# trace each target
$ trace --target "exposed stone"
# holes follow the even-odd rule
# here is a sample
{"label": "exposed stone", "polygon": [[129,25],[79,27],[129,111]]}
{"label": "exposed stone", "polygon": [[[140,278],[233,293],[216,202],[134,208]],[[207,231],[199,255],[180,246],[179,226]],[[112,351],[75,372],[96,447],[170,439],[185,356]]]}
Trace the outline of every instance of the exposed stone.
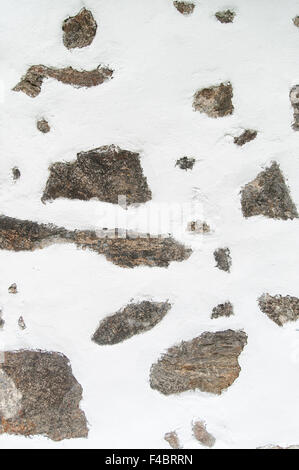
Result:
{"label": "exposed stone", "polygon": [[97,24],[94,19],[91,11],[87,10],[84,7],[76,16],[67,18],[63,23],[62,27],[63,33],[63,42],[65,46],[69,49],[76,48],[82,48],[87,46],[91,44],[96,34]]}
{"label": "exposed stone", "polygon": [[194,165],[196,160],[194,158],[185,156],[181,158],[176,161],[176,166],[180,166],[178,167],[183,170],[192,169]]}
{"label": "exposed stone", "polygon": [[209,433],[206,429],[204,422],[200,421],[195,421],[192,426],[194,437],[203,445],[207,447],[213,447],[215,443],[216,440],[213,435]]}
{"label": "exposed stone", "polygon": [[257,131],[248,129],[247,129],[239,136],[234,138],[234,143],[239,146],[243,146],[245,143],[249,142],[254,139],[255,139],[257,135]]}
{"label": "exposed stone", "polygon": [[14,283],[8,288],[8,292],[12,294],[16,294],[18,291],[17,292],[17,287],[16,283]]}
{"label": "exposed stone", "polygon": [[22,91],[31,97],[35,97],[39,95],[44,79],[49,78],[55,79],[65,84],[71,85],[77,88],[86,87],[91,87],[96,86],[111,78],[112,78],[113,72],[110,68],[100,66],[93,70],[89,71],[84,70],[80,71],[76,70],[71,67],[64,68],[58,69],[60,68],[49,67],[42,65],[35,65],[30,67],[19,83],[13,88],[13,91]]}
{"label": "exposed stone", "polygon": [[235,12],[230,10],[226,10],[222,11],[219,11],[215,13],[215,17],[218,18],[216,19],[222,23],[232,23],[233,21],[235,16]]}
{"label": "exposed stone", "polygon": [[231,264],[232,266],[232,261],[229,248],[220,248],[214,251],[214,256],[216,263],[216,267],[223,271],[230,272]]}
{"label": "exposed stone", "polygon": [[297,14],[297,16],[293,18],[293,22],[296,27],[299,27],[299,17]]}
{"label": "exposed stone", "polygon": [[40,119],[42,120],[38,120],[36,125],[38,130],[43,133],[48,133],[50,131],[50,127],[48,123],[45,119]]}
{"label": "exposed stone", "polygon": [[15,166],[12,170],[13,180],[15,181],[19,179],[21,175],[21,174],[20,170],[16,167]]}
{"label": "exposed stone", "polygon": [[218,85],[207,88],[202,89],[197,91],[194,96],[193,106],[194,110],[206,114],[210,117],[215,118],[222,117],[233,114],[234,107],[232,103],[233,91],[231,83],[227,82],[228,83],[222,83]]}
{"label": "exposed stone", "polygon": [[199,336],[189,341],[185,341],[168,349],[164,355],[151,367],[150,376],[150,384],[152,388],[157,390],[166,395],[192,390],[198,389],[204,392],[219,394],[233,383],[239,375],[241,369],[238,362],[238,358],[244,347],[247,343],[247,335],[242,331],[225,330],[214,333],[206,332]]}
{"label": "exposed stone", "polygon": [[209,233],[211,230],[209,225],[205,222],[204,222],[197,220],[198,221],[193,221],[189,222],[187,226],[187,230],[196,234],[200,234]]}
{"label": "exposed stone", "polygon": [[174,1],[173,3],[176,8],[181,14],[185,15],[189,15],[193,13],[195,6],[194,4],[190,2],[180,1]]}
{"label": "exposed stone", "polygon": [[281,327],[285,323],[298,320],[299,316],[299,298],[290,296],[289,295],[285,296],[278,295],[272,296],[266,292],[258,299],[258,303],[261,310],[264,313],[272,320]]}
{"label": "exposed stone", "polygon": [[79,407],[82,396],[82,388],[73,375],[67,357],[59,353],[27,350],[4,352],[4,362],[0,362],[0,433],[19,434],[26,436],[39,435],[44,435],[55,441],[71,438],[87,437],[88,431],[86,419],[84,414]]}
{"label": "exposed stone", "polygon": [[249,217],[259,215],[263,215],[269,218],[282,219],[284,220],[298,218],[298,213],[296,207],[292,200],[283,175],[278,164],[274,161],[271,166],[260,173],[259,173],[255,179],[244,186],[241,192],[241,204],[244,217]]}
{"label": "exposed stone", "polygon": [[0,329],[2,329],[5,323],[5,322],[2,317],[2,311],[0,308]]}
{"label": "exposed stone", "polygon": [[294,121],[292,125],[292,126],[295,131],[299,130],[299,85],[294,85],[296,86],[293,86],[290,92],[290,99],[293,110]]}
{"label": "exposed stone", "polygon": [[22,330],[26,329],[26,325],[22,316],[20,316],[18,320],[18,325],[21,330]]}
{"label": "exposed stone", "polygon": [[19,251],[40,249],[56,243],[74,243],[78,247],[85,249],[87,248],[105,256],[107,260],[121,267],[134,267],[142,265],[152,266],[167,267],[171,261],[183,261],[191,256],[192,250],[179,243],[171,237],[156,236],[152,238],[149,234],[145,234],[127,231],[114,230],[108,231],[104,229],[95,231],[86,230],[81,232],[77,230],[73,231],[50,224],[40,224],[31,221],[16,219],[5,216],[0,216],[0,249]]}
{"label": "exposed stone", "polygon": [[119,343],[137,334],[143,333],[151,329],[161,321],[172,306],[167,302],[157,302],[143,301],[139,303],[132,303],[110,316],[105,317],[100,323],[92,338],[93,341],[100,345],[111,345]]}
{"label": "exposed stone", "polygon": [[224,303],[219,305],[213,308],[211,318],[214,319],[215,319],[219,317],[228,317],[232,315],[234,315],[233,306],[231,303],[232,302],[226,302]]}
{"label": "exposed stone", "polygon": [[173,431],[165,434],[164,438],[169,444],[173,449],[179,449],[181,448],[178,436],[176,432],[177,431]]}
{"label": "exposed stone", "polygon": [[56,162],[49,168],[50,174],[42,197],[42,201],[52,200],[58,198],[65,198],[87,200],[94,198],[99,200],[116,204],[119,202],[119,196],[126,196],[126,204],[129,205],[133,203],[143,203],[151,199],[151,192],[148,186],[146,177],[144,177],[138,153],[123,150],[114,145],[97,148],[86,152],[81,152],[77,154],[77,159],[72,162]]}

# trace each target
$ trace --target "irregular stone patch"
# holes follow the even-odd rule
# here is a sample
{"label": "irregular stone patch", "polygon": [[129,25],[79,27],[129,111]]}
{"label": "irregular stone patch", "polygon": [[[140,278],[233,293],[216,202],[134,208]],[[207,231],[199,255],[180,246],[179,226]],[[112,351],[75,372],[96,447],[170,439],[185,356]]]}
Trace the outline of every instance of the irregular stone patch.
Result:
{"label": "irregular stone patch", "polygon": [[22,330],[26,329],[26,325],[22,316],[20,316],[18,320],[18,325],[21,330]]}
{"label": "irregular stone patch", "polygon": [[273,296],[267,293],[265,293],[258,299],[258,303],[261,310],[264,313],[273,321],[279,326],[283,326],[285,323],[298,320],[299,316],[299,299],[288,295],[286,296],[277,295]]}
{"label": "irregular stone patch", "polygon": [[50,127],[48,122],[44,119],[40,119],[42,120],[38,120],[36,125],[38,130],[43,133],[48,133],[50,131]]}
{"label": "irregular stone patch", "polygon": [[93,70],[89,71],[81,70],[83,71],[76,70],[71,67],[64,68],[58,69],[60,68],[49,67],[42,65],[35,65],[30,67],[19,83],[13,88],[13,91],[21,91],[31,97],[35,97],[39,95],[44,79],[49,78],[55,79],[65,84],[71,85],[77,88],[86,87],[91,87],[99,85],[112,78],[113,71],[107,67],[102,67],[100,66]]}
{"label": "irregular stone patch", "polygon": [[192,250],[179,243],[171,237],[158,237],[151,238],[149,234],[143,234],[134,232],[113,230],[109,231],[104,229],[95,231],[86,230],[81,232],[77,230],[73,231],[50,224],[40,224],[31,221],[16,219],[5,216],[0,216],[0,249],[19,251],[30,251],[43,248],[56,243],[73,243],[78,247],[85,249],[89,249],[105,256],[107,260],[121,267],[134,267],[142,265],[151,266],[167,267],[171,261],[183,261],[191,256]]}
{"label": "irregular stone patch", "polygon": [[228,9],[229,10],[219,11],[214,14],[218,21],[219,21],[226,24],[228,23],[232,23],[234,19],[235,15],[235,12]]}
{"label": "irregular stone patch", "polygon": [[171,307],[171,305],[167,302],[156,302],[145,301],[138,303],[131,303],[116,313],[103,319],[93,336],[91,339],[99,345],[111,345],[119,343],[137,334],[143,333],[151,329],[159,323],[164,317]]}
{"label": "irregular stone patch", "polygon": [[206,429],[205,423],[201,421],[195,421],[192,426],[194,437],[203,445],[207,447],[213,447],[216,441],[216,440],[213,435],[209,433]]}
{"label": "irregular stone patch", "polygon": [[231,264],[232,266],[232,261],[229,248],[220,248],[214,251],[214,256],[216,263],[216,267],[221,270],[228,272],[230,272]]}
{"label": "irregular stone patch", "polygon": [[8,292],[12,294],[16,294],[18,292],[16,283],[13,283],[13,285],[12,283],[10,287],[9,285]]}
{"label": "irregular stone patch", "polygon": [[19,179],[21,175],[21,173],[19,169],[20,168],[15,167],[12,170],[12,174],[14,182],[15,181]]}
{"label": "irregular stone patch", "polygon": [[125,196],[127,205],[135,203],[143,203],[151,199],[151,192],[148,186],[146,177],[144,177],[140,161],[139,154],[121,149],[114,145],[108,145],[85,152],[81,152],[77,154],[77,159],[72,162],[56,162],[49,168],[50,174],[42,198],[43,202],[61,197],[72,199],[89,200],[93,198],[106,202],[117,204],[119,201],[119,196]]}
{"label": "irregular stone patch", "polygon": [[256,178],[244,186],[241,191],[241,204],[243,215],[247,218],[252,216],[261,215],[271,218],[284,220],[297,218],[298,214],[297,209],[291,198],[290,194],[283,175],[278,164],[274,161],[271,166],[258,174]]}
{"label": "irregular stone patch", "polygon": [[67,18],[63,23],[62,27],[63,33],[63,42],[65,46],[69,49],[76,48],[82,48],[87,46],[91,44],[96,34],[97,28],[97,24],[90,10],[83,8],[76,16]]}
{"label": "irregular stone patch", "polygon": [[171,448],[175,449],[179,449],[181,448],[178,436],[176,432],[177,431],[173,431],[165,434],[164,438],[169,444]]}
{"label": "irregular stone patch", "polygon": [[192,390],[198,389],[204,392],[219,394],[233,383],[239,375],[241,369],[238,362],[238,358],[244,347],[247,343],[247,335],[242,331],[225,330],[214,333],[206,332],[199,336],[189,341],[185,341],[168,349],[156,363],[152,365],[150,373],[150,384],[152,388],[157,390],[166,395]]}
{"label": "irregular stone patch", "polygon": [[299,27],[299,17],[297,14],[297,16],[293,18],[293,22],[296,27]]}
{"label": "irregular stone patch", "polygon": [[211,318],[214,319],[218,318],[219,317],[228,317],[234,315],[233,306],[231,303],[232,302],[226,302],[224,303],[219,305],[213,308]]}
{"label": "irregular stone patch", "polygon": [[296,85],[291,89],[290,94],[290,99],[293,110],[294,121],[292,124],[292,128],[296,131],[298,131],[299,129],[299,85]]}
{"label": "irregular stone patch", "polygon": [[4,362],[0,364],[0,371],[2,382],[0,389],[0,433],[19,434],[26,436],[43,435],[55,441],[59,441],[68,438],[78,438],[87,437],[88,431],[86,419],[84,414],[79,407],[82,396],[82,387],[74,377],[67,357],[59,353],[28,350],[4,352]]}
{"label": "irregular stone patch", "polygon": [[233,89],[231,83],[227,82],[228,83],[222,83],[218,85],[207,88],[202,89],[197,91],[194,96],[193,105],[194,110],[203,113],[207,114],[207,116],[214,118],[222,117],[230,115],[233,113],[234,107],[232,103]]}
{"label": "irregular stone patch", "polygon": [[203,222],[198,220],[196,221],[192,221],[188,223],[187,228],[188,231],[196,234],[200,234],[209,233],[211,230],[209,225],[205,222]]}
{"label": "irregular stone patch", "polygon": [[2,329],[5,323],[4,319],[2,317],[2,311],[0,308],[0,329]]}
{"label": "irregular stone patch", "polygon": [[196,160],[194,158],[185,156],[186,157],[182,157],[176,161],[176,165],[174,166],[179,166],[179,168],[183,170],[192,169],[194,165]]}
{"label": "irregular stone patch", "polygon": [[185,15],[189,15],[193,13],[195,6],[194,4],[190,2],[180,1],[174,1],[173,3],[175,7],[181,14]]}
{"label": "irregular stone patch", "polygon": [[242,146],[248,142],[256,138],[257,134],[257,131],[248,129],[247,129],[239,136],[234,138],[234,143],[239,146]]}

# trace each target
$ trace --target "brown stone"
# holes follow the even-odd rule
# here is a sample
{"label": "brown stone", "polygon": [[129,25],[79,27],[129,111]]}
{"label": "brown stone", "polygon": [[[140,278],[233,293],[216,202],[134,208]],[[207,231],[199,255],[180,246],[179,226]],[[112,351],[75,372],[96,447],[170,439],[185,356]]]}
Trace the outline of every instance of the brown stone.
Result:
{"label": "brown stone", "polygon": [[222,23],[232,23],[234,19],[235,15],[235,12],[230,10],[226,10],[222,11],[219,11],[215,13],[215,17],[218,18],[216,19]]}
{"label": "brown stone", "polygon": [[241,191],[241,204],[243,215],[247,218],[253,216],[262,215],[271,218],[287,220],[288,219],[293,219],[298,217],[297,209],[291,198],[290,194],[283,175],[278,164],[274,161],[271,166],[258,174],[256,178],[244,186]]}
{"label": "brown stone", "polygon": [[297,14],[297,16],[293,18],[293,22],[296,27],[299,27],[299,17]]}
{"label": "brown stone", "polygon": [[50,127],[48,123],[45,119],[40,119],[42,120],[38,120],[36,125],[38,130],[43,133],[48,133],[50,131]]}
{"label": "brown stone", "polygon": [[176,449],[181,449],[179,439],[177,434],[176,431],[172,431],[165,434],[164,438],[169,444],[171,448]]}
{"label": "brown stone", "polygon": [[211,317],[213,319],[215,319],[219,317],[228,317],[234,315],[233,306],[231,303],[232,302],[225,302],[225,303],[217,305],[215,308],[214,306]]}
{"label": "brown stone", "polygon": [[256,138],[257,134],[257,131],[248,129],[247,129],[239,136],[234,138],[234,143],[239,146],[242,146],[248,142]]}
{"label": "brown stone", "polygon": [[198,220],[197,221],[193,221],[189,222],[187,226],[187,230],[196,234],[201,234],[208,233],[211,231],[210,227],[206,222],[202,222]]}
{"label": "brown stone", "polygon": [[194,436],[201,444],[207,447],[213,447],[216,441],[216,440],[213,435],[209,433],[206,429],[205,423],[201,421],[198,421],[194,422],[192,427]]}
{"label": "brown stone", "polygon": [[87,46],[91,44],[96,34],[97,28],[97,24],[94,19],[91,11],[87,10],[84,7],[76,16],[67,18],[63,23],[62,27],[63,33],[63,42],[65,46],[69,49],[76,48],[82,48]]}
{"label": "brown stone", "polygon": [[189,169],[193,169],[193,167],[195,163],[196,160],[194,158],[185,156],[186,157],[182,157],[176,161],[176,166],[179,166],[179,168],[185,170]]}
{"label": "brown stone", "polygon": [[195,6],[194,4],[190,2],[180,1],[174,1],[173,3],[175,7],[181,14],[185,15],[189,15],[193,13]]}
{"label": "brown stone", "polygon": [[272,296],[266,292],[258,299],[258,303],[261,310],[264,313],[273,321],[278,325],[282,327],[285,323],[298,320],[299,316],[299,298],[290,296],[289,295],[285,296],[278,295]]}
{"label": "brown stone", "polygon": [[22,316],[20,316],[18,320],[18,325],[21,330],[22,330],[26,329],[26,325]]}
{"label": "brown stone", "polygon": [[133,203],[143,203],[151,199],[151,192],[147,183],[147,179],[143,176],[143,172],[140,163],[139,154],[121,149],[114,145],[97,148],[86,152],[81,152],[77,154],[77,159],[73,162],[56,162],[49,168],[50,174],[42,197],[42,201],[52,200],[58,198],[63,198],[87,200],[94,198],[99,200],[116,204],[119,202],[119,196],[126,196],[126,204],[129,205]]}
{"label": "brown stone", "polygon": [[202,89],[196,92],[194,96],[193,105],[194,110],[206,114],[210,117],[215,118],[222,117],[233,114],[234,107],[232,103],[233,91],[231,83],[227,82],[228,83],[222,83],[218,85],[207,88]]}
{"label": "brown stone", "polygon": [[16,294],[18,291],[17,292],[17,287],[16,283],[14,283],[8,288],[8,292],[12,294]]}
{"label": "brown stone", "polygon": [[21,80],[13,89],[13,91],[22,91],[31,97],[35,97],[39,95],[44,79],[49,78],[55,79],[65,84],[71,85],[77,88],[86,87],[92,87],[101,84],[112,77],[113,72],[110,68],[100,66],[93,70],[89,71],[84,70],[80,71],[76,70],[71,67],[61,68],[48,67],[43,65],[33,65],[28,70]]}
{"label": "brown stone", "polygon": [[79,407],[82,396],[82,387],[73,376],[69,361],[64,355],[56,352],[49,352],[29,350],[20,350],[1,353],[5,362],[0,362],[0,407],[0,433],[19,434],[26,436],[43,435],[55,441],[59,441],[68,438],[78,438],[87,437],[88,431],[86,419],[84,414]]}
{"label": "brown stone", "polygon": [[241,369],[238,362],[238,358],[244,347],[247,343],[247,335],[242,331],[225,330],[214,333],[206,332],[199,336],[189,341],[184,341],[180,344],[169,348],[156,363],[152,365],[150,373],[150,384],[152,388],[157,390],[166,395],[183,392],[189,390],[194,390],[198,389],[204,392],[219,394],[233,383],[239,375]]}
{"label": "brown stone", "polygon": [[230,272],[232,261],[229,248],[220,248],[214,251],[214,256],[216,263],[216,267],[221,270],[228,272]]}
{"label": "brown stone", "polygon": [[293,129],[298,132],[299,128],[299,85],[294,85],[296,86],[293,86],[290,92],[290,99],[293,110],[294,121],[292,125]]}

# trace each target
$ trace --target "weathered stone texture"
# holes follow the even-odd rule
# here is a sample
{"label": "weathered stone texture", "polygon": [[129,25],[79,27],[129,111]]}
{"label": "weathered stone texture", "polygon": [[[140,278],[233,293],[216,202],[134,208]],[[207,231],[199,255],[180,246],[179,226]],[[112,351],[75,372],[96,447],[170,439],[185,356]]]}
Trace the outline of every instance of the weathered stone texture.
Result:
{"label": "weathered stone texture", "polygon": [[198,221],[193,221],[189,222],[187,226],[187,230],[190,232],[192,232],[195,234],[200,234],[209,233],[211,230],[209,225],[205,222],[204,222],[197,220]]}
{"label": "weathered stone texture", "polygon": [[206,429],[204,422],[200,421],[195,421],[192,426],[194,437],[203,445],[207,447],[213,447],[216,441],[216,440],[213,435],[209,433]]}
{"label": "weathered stone texture", "polygon": [[293,18],[293,22],[296,27],[299,27],[299,17],[297,14],[297,16]]}
{"label": "weathered stone texture", "polygon": [[192,169],[194,165],[196,160],[194,158],[185,156],[186,157],[182,157],[176,161],[176,166],[183,170]]}
{"label": "weathered stone texture", "polygon": [[86,152],[81,152],[77,154],[77,159],[73,162],[56,162],[50,168],[50,174],[42,197],[42,201],[52,200],[58,198],[65,198],[87,200],[94,198],[98,199],[102,201],[117,204],[119,196],[126,196],[126,204],[143,203],[151,199],[151,192],[148,186],[146,177],[143,176],[143,172],[140,163],[139,154],[121,149],[114,145],[97,148]]}
{"label": "weathered stone texture", "polygon": [[8,292],[12,294],[16,294],[18,292],[16,283],[14,283],[10,285],[8,289]]}
{"label": "weathered stone texture", "polygon": [[100,345],[111,345],[119,343],[136,335],[147,331],[151,329],[161,321],[172,306],[167,302],[157,302],[143,301],[139,303],[131,303],[116,313],[103,319],[92,338],[93,341]]}
{"label": "weathered stone texture", "polygon": [[46,436],[55,441],[71,438],[87,437],[88,431],[86,419],[84,414],[79,407],[82,396],[82,388],[72,374],[68,359],[61,353],[26,350],[4,352],[4,362],[0,364],[0,433],[19,434],[30,436],[39,434]]}
{"label": "weathered stone texture", "polygon": [[234,143],[239,146],[242,146],[248,142],[256,138],[257,134],[257,131],[248,129],[247,129],[239,136],[234,138]]}
{"label": "weathered stone texture", "polygon": [[26,325],[22,316],[20,316],[18,320],[18,325],[21,330],[25,330],[26,329]]}
{"label": "weathered stone texture", "polygon": [[63,33],[63,42],[65,46],[69,49],[76,48],[82,48],[87,46],[91,44],[96,34],[97,28],[97,24],[94,19],[91,11],[87,10],[84,7],[76,16],[67,18],[63,23],[62,27]]}
{"label": "weathered stone texture", "polygon": [[173,3],[176,8],[181,14],[185,15],[189,15],[193,13],[195,6],[194,4],[190,2],[180,1],[174,1]]}
{"label": "weathered stone texture", "polygon": [[48,67],[43,65],[33,65],[28,70],[21,80],[13,89],[13,91],[21,91],[31,97],[35,97],[39,95],[44,79],[49,78],[55,79],[65,84],[71,85],[77,88],[86,87],[93,87],[102,84],[103,82],[112,78],[113,72],[110,68],[100,66],[93,70],[89,71],[84,70],[80,71],[76,70],[71,67],[61,68]]}
{"label": "weathered stone texture", "polygon": [[290,92],[290,99],[293,110],[294,121],[292,125],[292,126],[295,131],[299,130],[299,85],[294,85],[296,86],[293,86]]}
{"label": "weathered stone texture", "polygon": [[13,180],[15,181],[19,179],[21,175],[21,173],[19,169],[20,168],[15,167],[13,169],[12,167],[12,172]]}
{"label": "weathered stone texture", "polygon": [[214,319],[218,318],[219,317],[228,317],[234,315],[233,306],[231,303],[232,302],[225,302],[225,303],[217,305],[217,306],[213,308],[211,318]]}
{"label": "weathered stone texture", "polygon": [[241,369],[238,362],[238,358],[244,347],[247,343],[247,335],[242,331],[225,330],[214,333],[206,332],[200,336],[170,348],[166,352],[156,363],[152,365],[150,373],[150,384],[152,388],[157,390],[166,395],[192,390],[198,389],[204,392],[219,394],[233,383],[239,375]]}
{"label": "weathered stone texture", "polygon": [[271,166],[260,173],[259,173],[255,179],[244,186],[241,191],[241,206],[244,217],[248,217],[262,215],[271,218],[287,220],[288,219],[293,219],[298,217],[297,209],[290,196],[289,190],[287,186],[283,175],[278,164],[274,161]]}
{"label": "weathered stone texture", "polygon": [[233,21],[235,16],[235,12],[230,10],[226,10],[222,11],[219,11],[215,13],[215,17],[218,18],[216,19],[222,23],[232,23]]}
{"label": "weathered stone texture", "polygon": [[220,248],[214,251],[214,256],[216,263],[216,267],[221,270],[228,272],[230,272],[232,261],[229,248]]}
{"label": "weathered stone texture", "polygon": [[175,449],[179,449],[181,448],[178,436],[176,432],[177,431],[173,431],[165,434],[164,438],[169,444],[171,448]]}
{"label": "weathered stone texture", "polygon": [[194,110],[206,114],[210,117],[215,118],[222,117],[233,114],[234,107],[232,103],[233,91],[232,85],[228,82],[229,83],[222,83],[218,85],[207,88],[202,89],[197,91],[194,96],[193,105]]}
{"label": "weathered stone texture", "polygon": [[261,310],[264,313],[279,326],[283,326],[285,323],[298,320],[299,318],[299,298],[290,296],[289,295],[285,296],[278,295],[272,296],[266,292],[258,299],[258,303]]}
{"label": "weathered stone texture", "polygon": [[39,131],[43,133],[48,133],[50,131],[50,127],[48,123],[45,119],[39,119],[36,124]]}

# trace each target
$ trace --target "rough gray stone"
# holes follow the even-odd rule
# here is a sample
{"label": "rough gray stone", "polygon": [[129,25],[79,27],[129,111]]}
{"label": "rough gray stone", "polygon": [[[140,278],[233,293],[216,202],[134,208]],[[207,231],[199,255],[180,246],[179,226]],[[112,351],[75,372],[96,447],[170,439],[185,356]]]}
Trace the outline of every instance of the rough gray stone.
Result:
{"label": "rough gray stone", "polygon": [[169,444],[171,448],[175,449],[179,449],[181,448],[178,436],[176,432],[177,431],[173,431],[165,434],[164,438]]}
{"label": "rough gray stone", "polygon": [[193,106],[194,110],[206,114],[210,117],[215,118],[223,117],[232,114],[234,109],[232,102],[233,93],[233,89],[231,83],[227,82],[228,83],[222,83],[219,85],[213,86],[199,90],[195,93],[193,102]]}
{"label": "rough gray stone", "polygon": [[294,121],[292,125],[293,129],[298,132],[299,128],[299,85],[294,85],[296,86],[293,86],[290,92],[290,99],[293,110]]}
{"label": "rough gray stone", "polygon": [[201,234],[208,233],[211,231],[210,227],[206,222],[202,222],[198,220],[197,221],[193,221],[189,222],[187,226],[187,230],[196,234]]}
{"label": "rough gray stone", "polygon": [[239,146],[242,146],[248,142],[256,138],[257,134],[257,131],[248,129],[247,129],[239,136],[234,138],[234,143]]}
{"label": "rough gray stone", "polygon": [[12,170],[12,174],[13,178],[14,181],[18,180],[20,178],[21,174],[20,170],[16,167],[15,166]]}
{"label": "rough gray stone", "polygon": [[8,288],[8,292],[12,294],[16,294],[18,292],[16,283],[14,283]]}
{"label": "rough gray stone", "polygon": [[222,23],[232,23],[234,19],[235,15],[235,12],[228,9],[229,10],[219,11],[215,13],[215,15],[216,19]]}
{"label": "rough gray stone", "polygon": [[71,438],[87,437],[88,431],[86,419],[84,414],[79,407],[82,396],[82,388],[73,375],[68,359],[60,353],[28,350],[4,352],[4,362],[0,362],[0,421],[0,433],[19,434],[26,436],[43,435],[55,441]]}
{"label": "rough gray stone", "polygon": [[232,261],[229,248],[220,248],[214,251],[214,256],[216,263],[216,267],[221,270],[228,272],[230,272],[231,264],[232,266]]}
{"label": "rough gray stone", "polygon": [[211,318],[214,319],[215,319],[219,317],[228,317],[232,315],[234,315],[233,306],[231,303],[232,302],[226,302],[224,303],[219,305],[213,308]]}
{"label": "rough gray stone", "polygon": [[21,330],[25,330],[26,329],[26,325],[22,316],[20,316],[18,320],[18,325]]}
{"label": "rough gray stone", "polygon": [[247,335],[242,331],[225,330],[214,333],[206,332],[199,336],[189,341],[185,341],[168,349],[164,355],[151,367],[150,376],[150,384],[152,388],[157,390],[166,395],[183,392],[189,390],[194,390],[198,389],[204,392],[219,394],[233,383],[239,375],[241,369],[238,362],[238,358],[244,347],[247,343]]}
{"label": "rough gray stone", "polygon": [[172,306],[167,302],[157,302],[143,301],[139,303],[132,303],[128,305],[123,309],[112,315],[104,318],[91,339],[99,345],[111,345],[119,343],[137,334],[143,333],[151,329],[161,321]]}
{"label": "rough gray stone", "polygon": [[184,1],[174,1],[173,3],[175,7],[181,14],[185,15],[189,15],[193,13],[195,6],[193,3]]}
{"label": "rough gray stone", "polygon": [[298,320],[299,318],[299,299],[288,295],[286,296],[277,295],[273,296],[267,293],[265,293],[258,299],[258,303],[261,310],[264,313],[279,326],[283,326],[285,323]]}
{"label": "rough gray stone", "polygon": [[82,48],[87,46],[91,44],[96,34],[97,29],[97,25],[91,12],[87,9],[83,8],[76,16],[67,18],[63,23],[62,27],[63,33],[63,42],[65,46],[69,49],[76,48]]}
{"label": "rough gray stone", "polygon": [[0,308],[0,329],[2,329],[5,323],[4,319],[2,317],[2,311]]}
{"label": "rough gray stone", "polygon": [[203,445],[207,447],[213,447],[216,441],[216,440],[213,435],[209,433],[206,429],[205,423],[202,421],[195,421],[192,426],[194,437]]}
{"label": "rough gray stone", "polygon": [[244,186],[241,191],[241,204],[243,215],[247,218],[253,216],[262,215],[271,218],[287,220],[288,219],[293,219],[298,217],[297,209],[290,196],[289,190],[287,186],[283,175],[278,164],[274,161],[271,166],[260,173],[259,173],[255,179]]}
{"label": "rough gray stone", "polygon": [[299,17],[297,14],[297,16],[293,18],[293,22],[296,27],[299,27]]}
{"label": "rough gray stone", "polygon": [[106,202],[117,204],[119,201],[119,196],[126,196],[126,204],[143,203],[151,199],[151,192],[148,186],[146,177],[144,177],[140,161],[139,154],[121,149],[114,145],[97,148],[86,152],[81,152],[77,154],[77,159],[73,162],[56,162],[49,168],[50,174],[42,197],[42,201],[52,200],[58,198],[63,198],[87,200],[94,198]]}
{"label": "rough gray stone", "polygon": [[189,169],[193,169],[193,167],[195,163],[196,160],[194,158],[185,156],[181,158],[176,161],[176,166],[179,166],[179,168],[185,170]]}
{"label": "rough gray stone", "polygon": [[37,121],[37,128],[40,132],[44,133],[48,133],[50,131],[50,127],[48,123],[45,119],[41,119]]}

